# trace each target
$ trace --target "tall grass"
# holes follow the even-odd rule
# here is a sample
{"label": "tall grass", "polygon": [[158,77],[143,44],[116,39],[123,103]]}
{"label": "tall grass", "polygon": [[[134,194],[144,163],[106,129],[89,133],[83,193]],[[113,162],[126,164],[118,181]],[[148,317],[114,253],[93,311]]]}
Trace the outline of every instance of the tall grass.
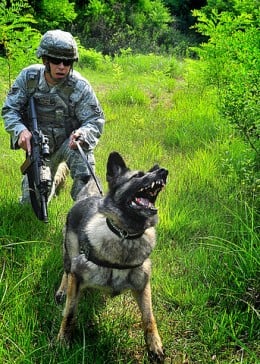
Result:
{"label": "tall grass", "polygon": [[[112,60],[106,59],[91,69],[82,66],[80,70],[91,82],[104,108],[107,120],[104,133],[96,150],[96,169],[106,190],[105,167],[108,154],[113,150],[119,151],[131,168],[147,169],[157,162],[169,169],[169,183],[158,199],[159,215],[157,250],[152,253],[153,267],[152,281],[154,309],[165,348],[167,363],[255,363],[259,360],[259,244],[254,199],[248,198],[248,190],[243,187],[246,180],[241,174],[241,161],[248,152],[243,142],[234,136],[230,128],[217,112],[217,96],[212,88],[203,85],[198,74],[199,64],[151,55],[147,56],[125,54]],[[63,309],[55,305],[54,294],[62,275],[62,230],[67,212],[72,205],[70,194],[71,179],[58,197],[49,206],[50,223],[46,225],[36,219],[30,208],[18,204],[21,177],[19,168],[24,158],[23,152],[9,150],[9,138],[0,125],[1,174],[0,210],[0,363],[60,364],[87,363],[147,363],[139,312],[129,293],[111,300],[91,291],[86,292],[80,304],[75,341],[70,349],[57,345],[56,340]],[[5,97],[2,90],[1,101]]]}

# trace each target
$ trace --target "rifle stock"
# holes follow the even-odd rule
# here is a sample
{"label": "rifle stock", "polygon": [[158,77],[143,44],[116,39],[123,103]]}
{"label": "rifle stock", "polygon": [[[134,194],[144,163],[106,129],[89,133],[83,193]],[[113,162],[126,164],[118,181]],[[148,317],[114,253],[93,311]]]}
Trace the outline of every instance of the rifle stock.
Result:
{"label": "rifle stock", "polygon": [[26,160],[23,163],[20,167],[21,172],[24,176],[26,173],[28,172],[26,172],[28,168],[29,168],[32,163],[32,160],[30,156],[27,156]]}

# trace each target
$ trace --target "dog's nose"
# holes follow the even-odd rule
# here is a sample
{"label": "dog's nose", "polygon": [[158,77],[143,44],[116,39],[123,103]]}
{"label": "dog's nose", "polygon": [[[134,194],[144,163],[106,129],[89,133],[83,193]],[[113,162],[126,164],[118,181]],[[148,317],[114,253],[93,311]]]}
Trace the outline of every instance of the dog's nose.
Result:
{"label": "dog's nose", "polygon": [[159,176],[165,179],[167,178],[168,174],[168,170],[164,168],[160,168],[159,172]]}

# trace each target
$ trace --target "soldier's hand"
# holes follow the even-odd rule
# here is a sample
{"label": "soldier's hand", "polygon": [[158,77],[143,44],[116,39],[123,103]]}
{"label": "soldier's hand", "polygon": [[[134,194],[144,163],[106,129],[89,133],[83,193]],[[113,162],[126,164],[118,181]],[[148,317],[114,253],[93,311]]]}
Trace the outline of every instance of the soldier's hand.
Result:
{"label": "soldier's hand", "polygon": [[18,146],[25,150],[30,156],[31,152],[31,142],[32,135],[30,131],[26,129],[25,129],[20,133],[18,141]]}
{"label": "soldier's hand", "polygon": [[73,132],[70,136],[69,145],[69,147],[72,149],[77,149],[77,145],[76,145],[75,141],[77,141],[81,144],[83,144],[83,141],[79,138],[83,135],[78,131]]}

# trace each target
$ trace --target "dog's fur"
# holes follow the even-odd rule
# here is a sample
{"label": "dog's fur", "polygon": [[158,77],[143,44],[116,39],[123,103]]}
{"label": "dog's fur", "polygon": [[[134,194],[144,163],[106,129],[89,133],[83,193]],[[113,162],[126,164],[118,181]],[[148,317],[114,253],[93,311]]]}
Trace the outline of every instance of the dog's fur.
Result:
{"label": "dog's fur", "polygon": [[58,336],[59,341],[70,341],[80,291],[84,288],[89,287],[100,288],[114,295],[130,289],[137,302],[141,312],[145,338],[150,357],[162,363],[164,355],[161,341],[153,314],[152,309],[150,281],[151,267],[149,256],[154,248],[156,240],[155,227],[158,219],[157,210],[154,205],[157,196],[166,183],[168,171],[156,165],[146,173],[139,171],[131,171],[126,165],[122,157],[116,151],[109,155],[107,166],[107,180],[109,188],[108,194],[104,198],[98,193],[90,192],[91,181],[86,187],[87,191],[82,191],[78,200],[68,214],[65,230],[64,247],[64,273],[61,284],[56,294],[56,300],[60,303],[66,294],[66,302],[63,318]]}

